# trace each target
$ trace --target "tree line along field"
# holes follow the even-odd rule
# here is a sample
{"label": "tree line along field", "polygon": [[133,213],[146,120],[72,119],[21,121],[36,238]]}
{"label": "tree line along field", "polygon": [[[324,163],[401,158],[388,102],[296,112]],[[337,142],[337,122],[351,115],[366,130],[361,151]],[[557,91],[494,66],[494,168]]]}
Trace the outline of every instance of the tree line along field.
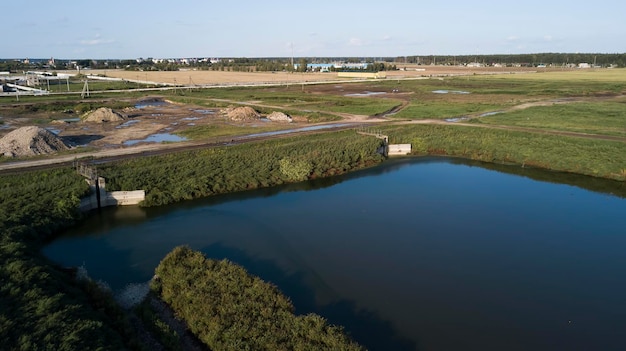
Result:
{"label": "tree line along field", "polygon": [[[411,143],[414,155],[448,155],[495,163],[515,164],[613,179],[623,184],[626,179],[626,141],[595,139],[549,133],[545,131],[571,131],[624,138],[624,98],[626,75],[624,70],[606,70],[594,79],[596,72],[573,72],[496,76],[475,76],[448,78],[442,80],[384,81],[357,83],[360,90],[399,90],[398,94],[383,98],[342,97],[329,86],[319,91],[310,86],[304,90],[290,89],[275,95],[267,88],[232,90],[213,90],[171,93],[171,98],[192,99],[197,103],[209,105],[229,96],[241,101],[252,101],[260,107],[269,103],[298,111],[302,109],[343,111],[372,115],[406,103],[406,108],[375,127],[389,136],[392,143]],[[46,241],[81,218],[77,210],[79,198],[89,191],[83,179],[68,168],[0,176],[0,338],[7,349],[145,349],[122,309],[92,282],[75,280],[70,272],[54,265],[41,255],[39,250]],[[379,139],[357,135],[353,130],[158,156],[144,157],[105,165],[100,168],[112,190],[146,189],[145,206],[156,206],[199,197],[330,176],[378,164],[385,160],[376,151],[380,145]],[[439,119],[502,110],[496,115],[473,118],[467,125],[425,125],[412,123],[427,118]],[[470,94],[434,94],[434,90],[466,91]],[[527,127],[527,131],[489,128],[490,126]],[[524,109],[513,107],[538,102],[550,103]],[[563,103],[551,103],[560,99]]]}

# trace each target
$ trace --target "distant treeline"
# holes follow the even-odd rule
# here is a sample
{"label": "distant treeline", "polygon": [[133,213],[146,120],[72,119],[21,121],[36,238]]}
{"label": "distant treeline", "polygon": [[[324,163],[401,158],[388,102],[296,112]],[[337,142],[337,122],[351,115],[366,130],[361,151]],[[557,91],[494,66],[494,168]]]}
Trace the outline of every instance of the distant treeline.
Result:
{"label": "distant treeline", "polygon": [[442,65],[456,65],[474,63],[478,63],[487,65],[498,64],[505,66],[517,65],[534,67],[540,65],[551,65],[556,66],[573,65],[577,65],[581,63],[586,63],[603,67],[608,67],[612,65],[619,67],[626,67],[626,53],[603,54],[597,53],[538,53],[534,54],[514,54],[478,55],[457,55],[439,56],[435,55],[421,56],[404,56],[395,58],[394,62],[401,63],[405,63],[429,65],[433,64]]}
{"label": "distant treeline", "polygon": [[295,65],[301,67],[303,63],[329,63],[377,63],[382,65],[376,66],[376,70],[386,70],[395,69],[395,64],[401,63],[431,65],[459,65],[477,63],[488,65],[499,64],[506,66],[518,65],[531,67],[541,65],[565,66],[586,63],[603,67],[626,67],[626,53],[534,53],[530,54],[458,55],[420,55],[389,57],[299,57],[293,58],[285,57],[263,58],[221,58],[217,59],[199,58],[177,59],[106,59],[54,60],[54,65],[50,65],[48,60],[30,60],[27,64],[22,60],[0,60],[0,72],[19,72],[27,70],[40,69],[56,70],[81,68],[102,69],[114,69],[168,71],[174,71],[183,68],[193,68],[203,70],[230,71],[296,71]]}

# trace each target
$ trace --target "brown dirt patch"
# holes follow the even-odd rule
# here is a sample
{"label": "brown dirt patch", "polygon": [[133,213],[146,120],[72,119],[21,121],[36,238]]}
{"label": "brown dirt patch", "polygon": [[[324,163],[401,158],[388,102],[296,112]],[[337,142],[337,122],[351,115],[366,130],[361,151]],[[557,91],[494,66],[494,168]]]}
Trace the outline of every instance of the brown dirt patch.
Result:
{"label": "brown dirt patch", "polygon": [[221,112],[224,114],[232,121],[252,121],[260,119],[260,114],[255,110],[251,107],[247,106],[242,106],[238,107],[234,107],[225,109]]}
{"label": "brown dirt patch", "polygon": [[112,110],[111,108],[101,107],[92,112],[88,113],[86,117],[81,121],[84,122],[105,123],[108,122],[118,122],[126,120],[127,118],[126,116]]}
{"label": "brown dirt patch", "polygon": [[37,126],[25,126],[12,131],[0,139],[0,155],[7,157],[17,157],[30,156],[54,153],[61,150],[65,150],[69,149],[62,139],[58,137],[49,131]]}

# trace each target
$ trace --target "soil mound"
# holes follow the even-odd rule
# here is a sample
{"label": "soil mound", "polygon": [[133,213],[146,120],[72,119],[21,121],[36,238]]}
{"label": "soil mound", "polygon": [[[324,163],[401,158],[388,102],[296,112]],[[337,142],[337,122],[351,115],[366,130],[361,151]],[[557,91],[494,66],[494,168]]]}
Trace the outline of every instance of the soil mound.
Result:
{"label": "soil mound", "polygon": [[266,118],[274,122],[281,122],[290,123],[294,120],[288,115],[282,112],[275,111],[266,117]]}
{"label": "soil mound", "polygon": [[0,139],[0,154],[9,157],[31,156],[36,155],[53,153],[62,150],[70,149],[59,137],[47,130],[36,126],[28,126],[19,128],[7,134]]}
{"label": "soil mound", "polygon": [[111,122],[126,121],[127,117],[117,112],[116,112],[109,108],[102,107],[88,114],[82,121],[85,122],[103,123],[107,122]]}
{"label": "soil mound", "polygon": [[247,121],[256,120],[260,119],[260,114],[252,108],[248,106],[240,107],[230,108],[226,109],[223,111],[230,120],[237,121]]}

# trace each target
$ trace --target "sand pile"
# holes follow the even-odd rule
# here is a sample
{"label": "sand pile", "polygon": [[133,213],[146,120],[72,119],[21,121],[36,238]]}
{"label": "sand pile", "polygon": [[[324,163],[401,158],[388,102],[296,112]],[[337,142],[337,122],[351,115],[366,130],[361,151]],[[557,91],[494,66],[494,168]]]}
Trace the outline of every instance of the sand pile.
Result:
{"label": "sand pile", "polygon": [[62,150],[70,149],[59,137],[45,129],[35,126],[28,126],[19,128],[7,134],[0,139],[0,154],[9,157],[31,156],[36,155],[53,153]]}
{"label": "sand pile", "polygon": [[275,111],[266,117],[266,118],[274,122],[283,122],[290,123],[292,122],[292,118],[288,115],[282,112]]}
{"label": "sand pile", "polygon": [[230,120],[237,121],[247,121],[256,120],[260,119],[260,114],[251,107],[245,106],[246,107],[241,107],[229,108],[222,111]]}
{"label": "sand pile", "polygon": [[100,123],[111,122],[126,121],[127,117],[119,113],[112,110],[111,108],[101,107],[94,111],[89,113],[81,122],[89,122]]}

